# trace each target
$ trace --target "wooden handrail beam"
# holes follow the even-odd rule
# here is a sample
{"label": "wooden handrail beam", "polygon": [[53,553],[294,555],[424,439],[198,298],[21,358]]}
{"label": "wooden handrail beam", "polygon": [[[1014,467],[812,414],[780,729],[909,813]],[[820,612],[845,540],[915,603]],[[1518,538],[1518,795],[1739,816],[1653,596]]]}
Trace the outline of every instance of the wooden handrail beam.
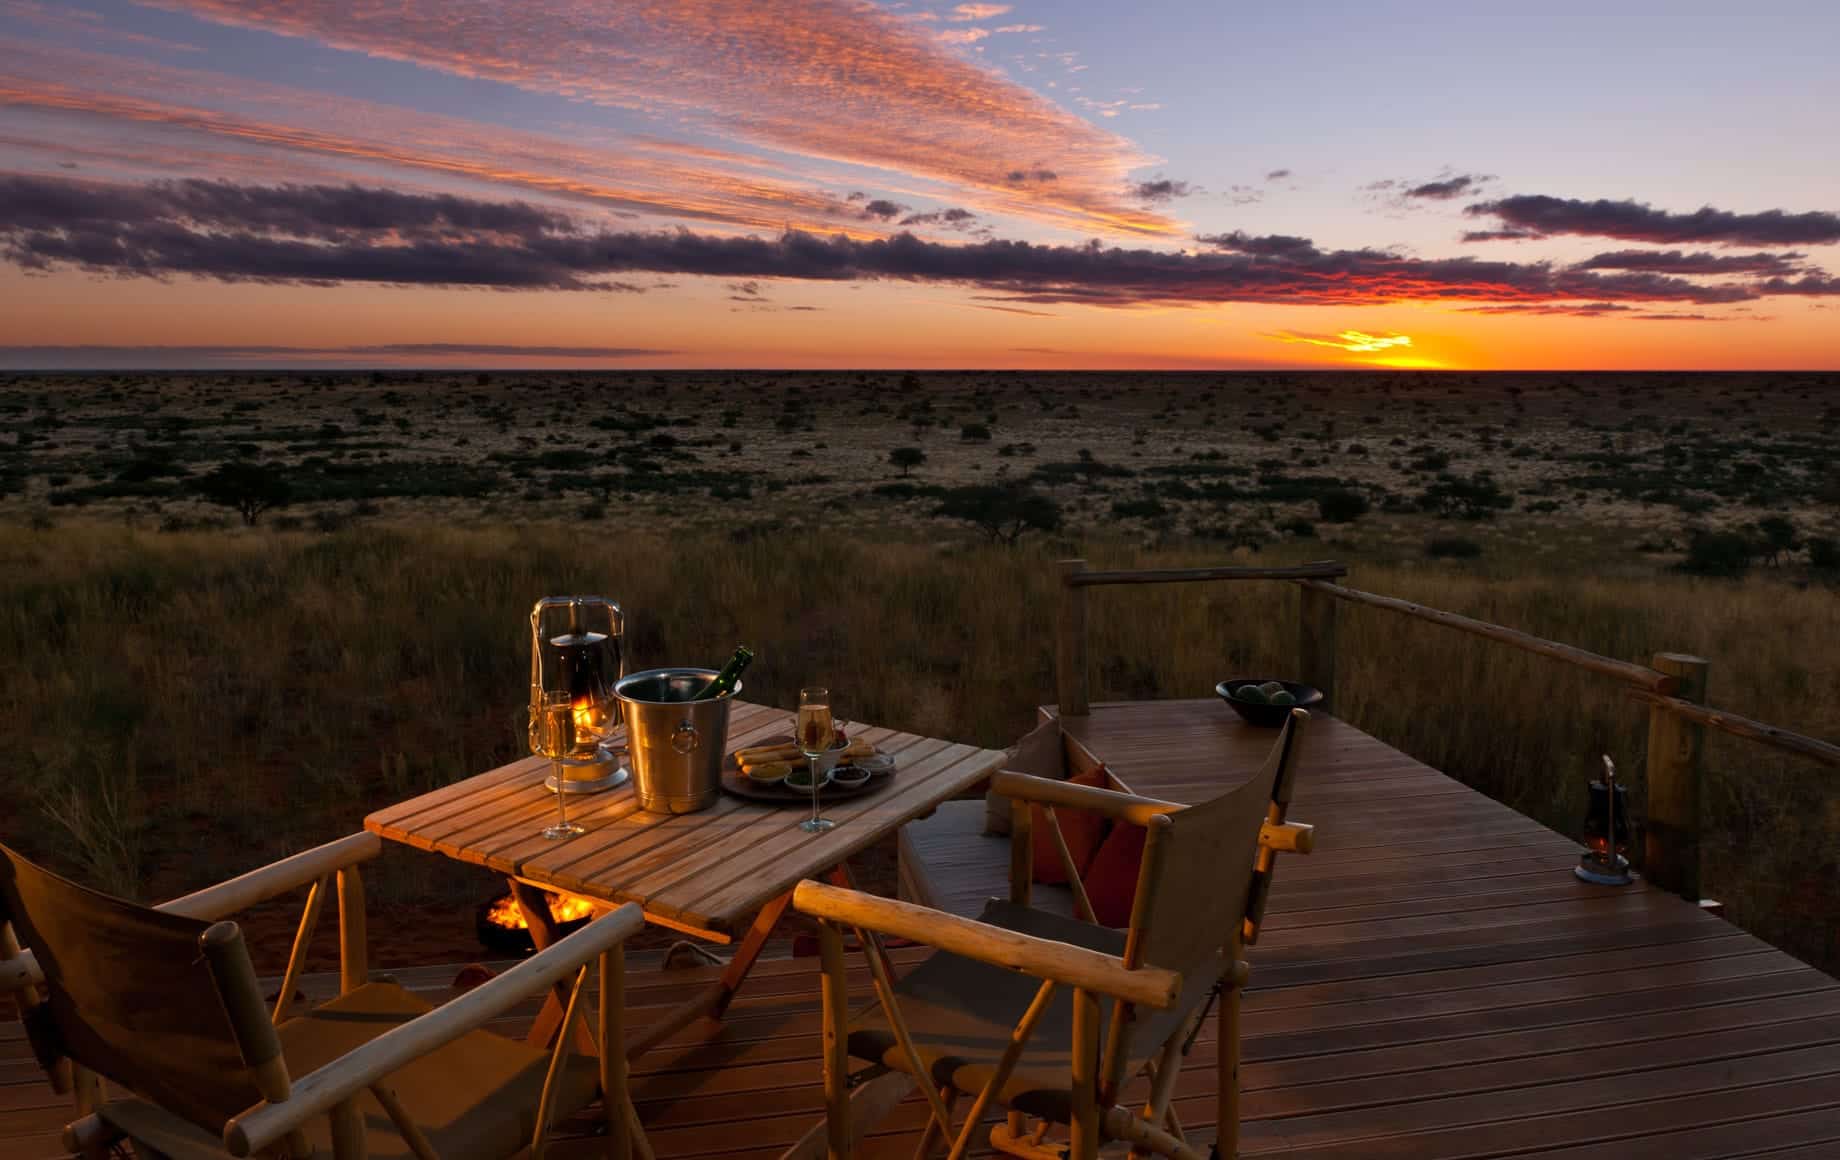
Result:
{"label": "wooden handrail beam", "polygon": [[1074,587],[1125,584],[1172,583],[1223,580],[1288,580],[1333,579],[1347,575],[1347,566],[1335,561],[1320,561],[1301,565],[1287,566],[1231,566],[1178,569],[1083,571],[1062,574],[1062,583]]}
{"label": "wooden handrail beam", "polygon": [[1662,693],[1672,692],[1677,686],[1675,678],[1645,666],[1607,657],[1510,628],[1406,601],[1316,580],[1302,580],[1303,586],[1352,602],[1396,612],[1493,640],[1611,677],[1641,689]]}
{"label": "wooden handrail beam", "polygon": [[1629,696],[1664,708],[1683,717],[1729,734],[1812,759],[1830,766],[1840,767],[1840,745],[1818,739],[1722,710],[1642,689],[1630,689]]}

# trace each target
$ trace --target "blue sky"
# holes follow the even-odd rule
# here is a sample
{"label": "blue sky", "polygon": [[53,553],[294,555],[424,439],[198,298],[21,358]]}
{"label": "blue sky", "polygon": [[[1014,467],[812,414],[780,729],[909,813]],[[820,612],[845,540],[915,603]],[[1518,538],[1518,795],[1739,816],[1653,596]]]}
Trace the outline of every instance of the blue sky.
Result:
{"label": "blue sky", "polygon": [[[0,346],[65,349],[121,343],[325,348],[448,340],[486,327],[493,347],[599,348],[622,365],[1284,365],[1300,359],[1403,366],[1650,365],[1833,366],[1840,171],[1830,114],[1840,103],[1840,8],[1829,4],[1495,3],[856,3],[849,0],[541,0],[408,6],[376,0],[0,1],[0,258],[0,289],[28,307],[0,321]],[[510,233],[439,197],[540,211]],[[251,190],[290,196],[252,218]],[[372,212],[357,213],[335,190],[364,191]]]}

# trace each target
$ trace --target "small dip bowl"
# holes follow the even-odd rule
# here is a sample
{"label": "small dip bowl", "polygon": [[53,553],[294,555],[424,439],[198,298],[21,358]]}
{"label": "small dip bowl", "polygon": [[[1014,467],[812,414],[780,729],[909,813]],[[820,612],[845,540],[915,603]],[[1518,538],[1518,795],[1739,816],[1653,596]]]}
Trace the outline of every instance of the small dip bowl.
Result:
{"label": "small dip bowl", "polygon": [[[799,791],[808,792],[813,788],[812,773],[809,762],[802,762],[795,765],[792,769],[779,783],[785,787]],[[830,770],[822,770],[818,784],[819,788],[828,783],[834,778]]]}
{"label": "small dip bowl", "polygon": [[830,782],[844,789],[854,789],[866,784],[872,775],[869,769],[856,765],[843,765],[832,771]]}

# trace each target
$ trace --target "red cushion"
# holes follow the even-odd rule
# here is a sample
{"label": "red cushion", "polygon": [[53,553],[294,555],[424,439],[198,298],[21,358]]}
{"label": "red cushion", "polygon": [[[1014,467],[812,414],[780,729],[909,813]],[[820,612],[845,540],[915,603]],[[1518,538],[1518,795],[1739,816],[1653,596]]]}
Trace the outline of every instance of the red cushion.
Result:
{"label": "red cushion", "polygon": [[1141,859],[1147,835],[1145,827],[1122,821],[1111,829],[1081,877],[1096,920],[1100,925],[1117,928],[1128,925],[1133,907]]}
{"label": "red cushion", "polygon": [[[1106,823],[1104,815],[1088,810],[1057,806],[1055,813],[1076,869],[1083,875],[1103,841]],[[1069,881],[1042,807],[1034,804],[1031,808],[1032,824],[1033,882],[1045,884],[1065,884]],[[1102,766],[1090,772],[1067,779],[1070,784],[1105,788],[1109,782]]]}

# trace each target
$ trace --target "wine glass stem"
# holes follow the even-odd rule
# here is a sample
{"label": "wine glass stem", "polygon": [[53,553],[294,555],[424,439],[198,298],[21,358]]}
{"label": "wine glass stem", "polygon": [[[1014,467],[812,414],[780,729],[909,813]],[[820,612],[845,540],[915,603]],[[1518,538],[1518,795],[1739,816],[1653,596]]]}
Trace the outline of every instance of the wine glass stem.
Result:
{"label": "wine glass stem", "polygon": [[566,798],[563,762],[559,759],[553,759],[553,769],[556,786],[556,795],[558,806],[558,829],[565,829],[567,825]]}
{"label": "wine glass stem", "polygon": [[810,767],[812,790],[812,819],[815,824],[820,818],[819,762],[818,755],[810,755],[808,759]]}

